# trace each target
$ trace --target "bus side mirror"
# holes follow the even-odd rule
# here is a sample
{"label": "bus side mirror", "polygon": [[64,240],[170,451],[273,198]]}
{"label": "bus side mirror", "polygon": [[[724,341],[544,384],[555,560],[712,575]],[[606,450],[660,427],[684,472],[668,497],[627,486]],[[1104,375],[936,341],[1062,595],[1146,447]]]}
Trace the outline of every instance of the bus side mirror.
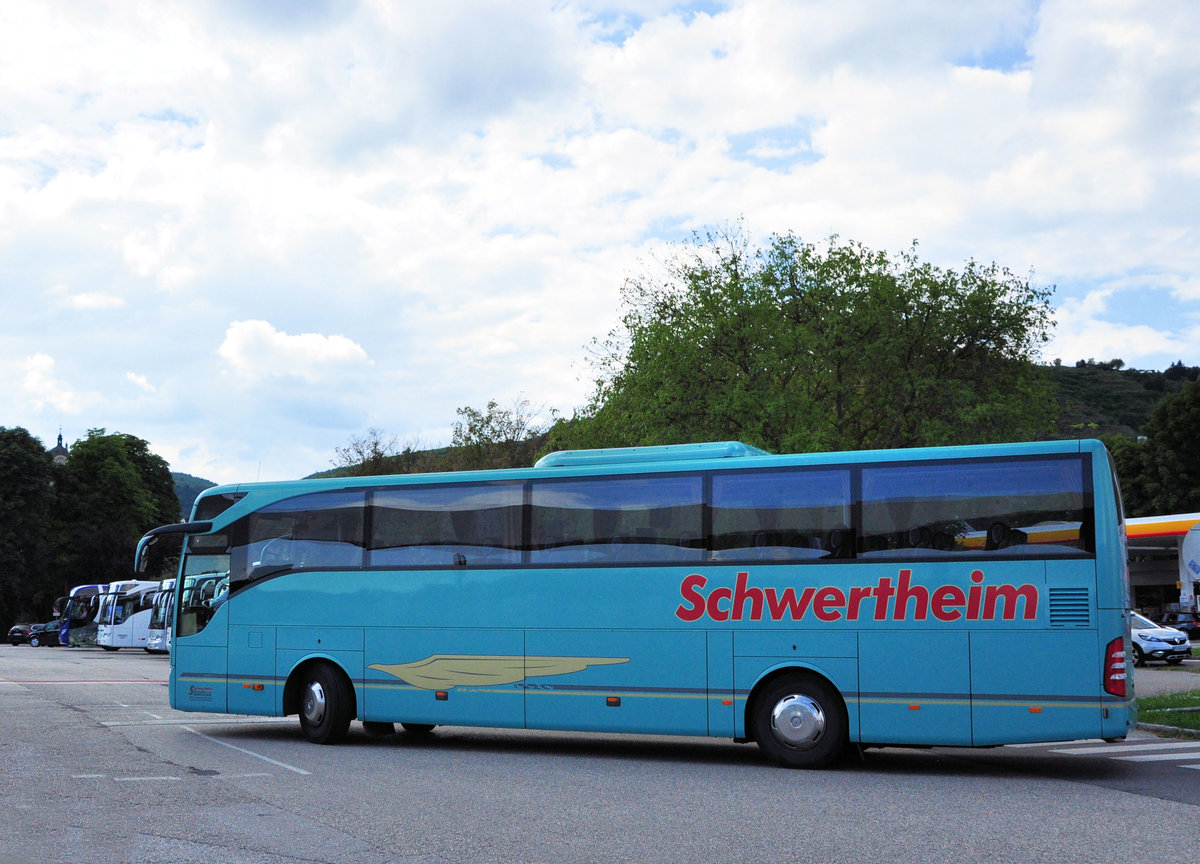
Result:
{"label": "bus side mirror", "polygon": [[181,523],[174,523],[152,529],[142,537],[138,544],[135,554],[134,571],[140,573],[145,572],[147,565],[147,551],[163,534],[182,535],[198,534],[210,532],[212,528],[212,521]]}
{"label": "bus side mirror", "polygon": [[157,536],[147,535],[141,538],[138,545],[135,556],[135,572],[142,573],[146,571],[148,563],[148,553],[150,548],[157,543],[159,538]]}

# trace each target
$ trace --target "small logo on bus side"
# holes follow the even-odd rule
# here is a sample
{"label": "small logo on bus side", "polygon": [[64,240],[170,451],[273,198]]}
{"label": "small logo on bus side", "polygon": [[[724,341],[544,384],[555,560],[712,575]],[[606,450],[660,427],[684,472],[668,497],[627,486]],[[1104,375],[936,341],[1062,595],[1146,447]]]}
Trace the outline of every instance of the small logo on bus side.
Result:
{"label": "small logo on bus side", "polygon": [[855,586],[845,589],[835,586],[778,589],[750,585],[748,571],[738,572],[734,587],[719,585],[710,589],[708,578],[696,572],[682,579],[680,587],[682,602],[674,612],[681,621],[694,622],[706,617],[714,622],[737,621],[799,621],[812,618],[824,623],[839,621],[954,621],[1037,620],[1039,593],[1036,585],[986,584],[983,570],[971,571],[969,587],[946,583],[933,587],[912,583],[912,569],[900,569],[894,583],[891,577],[881,577],[875,585]]}
{"label": "small logo on bus side", "polygon": [[190,700],[197,701],[211,702],[213,697],[213,691],[212,687],[191,685],[188,689],[188,695]]}

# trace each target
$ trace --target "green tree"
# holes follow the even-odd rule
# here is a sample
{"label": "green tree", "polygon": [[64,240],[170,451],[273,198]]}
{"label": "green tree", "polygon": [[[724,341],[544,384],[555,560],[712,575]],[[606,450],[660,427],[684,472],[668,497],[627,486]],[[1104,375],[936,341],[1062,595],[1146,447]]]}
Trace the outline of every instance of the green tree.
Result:
{"label": "green tree", "polygon": [[894,257],[833,237],[821,247],[803,243],[791,234],[773,237],[766,249],[753,249],[740,225],[675,248],[663,279],[642,274],[623,286],[624,325],[594,347],[598,377],[590,405],[552,432],[552,447],[661,444],[736,438],[774,451],[805,451],[987,442],[1048,434],[1055,409],[1048,381],[1034,362],[1052,324],[1049,293],[999,267],[968,262],[961,271],[943,270],[918,260],[916,246]]}
{"label": "green tree", "polygon": [[[151,452],[147,442],[128,434],[107,434],[104,429],[94,429],[72,446],[69,461],[58,469],[55,519],[58,553],[56,566],[62,581],[73,585],[88,582],[105,583],[130,578],[137,541],[148,528],[180,520],[180,508],[167,462]],[[157,572],[161,563],[151,560],[148,572]]]}
{"label": "green tree", "polygon": [[53,498],[52,463],[42,443],[25,429],[0,427],[0,518],[0,623],[7,628],[18,619],[44,620],[49,618],[50,610],[34,604],[34,596],[51,593],[54,581],[49,569],[50,559],[48,524]]}
{"label": "green tree", "polygon": [[1153,500],[1155,496],[1153,473],[1149,467],[1148,461],[1150,450],[1145,441],[1121,435],[1110,435],[1102,438],[1113,458],[1120,486],[1123,503],[1127,516],[1138,516],[1155,515]]}
{"label": "green tree", "polygon": [[495,400],[489,400],[484,411],[469,407],[461,407],[455,410],[461,420],[455,423],[452,434],[452,446],[459,449],[455,455],[455,467],[461,469],[507,468],[530,465],[543,441],[544,427],[528,399],[522,396],[509,409],[501,408]]}
{"label": "green tree", "polygon": [[143,484],[150,496],[153,509],[154,526],[181,520],[181,511],[180,502],[175,489],[175,481],[166,460],[150,451],[148,442],[133,435],[117,433],[113,436],[120,440],[128,457],[137,471]]}
{"label": "green tree", "polygon": [[396,436],[386,437],[385,432],[371,426],[363,436],[352,435],[346,447],[335,448],[336,458],[333,464],[345,474],[351,476],[366,476],[398,473],[393,470],[393,462],[398,454]]}
{"label": "green tree", "polygon": [[1107,442],[1114,456],[1122,486],[1122,493],[1130,515],[1139,516],[1200,511],[1200,381],[1189,381],[1175,394],[1166,397],[1158,403],[1144,427],[1145,440],[1136,442],[1129,439],[1111,440]]}

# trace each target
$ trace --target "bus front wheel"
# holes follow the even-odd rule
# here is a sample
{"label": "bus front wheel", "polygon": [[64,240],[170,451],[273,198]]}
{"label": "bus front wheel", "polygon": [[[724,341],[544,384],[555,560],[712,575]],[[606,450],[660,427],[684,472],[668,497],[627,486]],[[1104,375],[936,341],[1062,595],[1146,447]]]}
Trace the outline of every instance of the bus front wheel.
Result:
{"label": "bus front wheel", "polygon": [[341,740],[346,734],[354,712],[353,703],[353,691],[348,681],[340,671],[327,663],[319,663],[312,666],[304,673],[301,691],[300,722],[303,731],[308,740],[318,744],[332,744]]}
{"label": "bus front wheel", "polygon": [[761,750],[770,760],[788,767],[820,768],[832,764],[843,755],[848,741],[846,710],[836,690],[824,680],[812,675],[791,674],[769,683],[755,699],[750,720],[752,733]]}

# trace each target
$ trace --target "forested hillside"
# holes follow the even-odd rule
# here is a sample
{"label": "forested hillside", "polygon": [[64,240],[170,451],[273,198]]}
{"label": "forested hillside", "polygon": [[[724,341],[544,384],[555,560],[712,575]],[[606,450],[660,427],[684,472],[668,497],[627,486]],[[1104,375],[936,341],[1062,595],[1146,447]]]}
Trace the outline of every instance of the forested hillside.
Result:
{"label": "forested hillside", "polygon": [[1102,362],[1082,360],[1074,365],[1047,366],[1059,408],[1057,424],[1058,436],[1064,438],[1094,437],[1112,435],[1136,436],[1141,433],[1155,406],[1165,397],[1178,393],[1184,384],[1200,377],[1200,367],[1185,366],[1179,361],[1164,371],[1125,369],[1121,359]]}
{"label": "forested hillside", "polygon": [[180,472],[172,472],[172,476],[175,486],[175,491],[180,503],[181,511],[185,519],[190,517],[193,504],[200,492],[217,484],[211,481]]}

